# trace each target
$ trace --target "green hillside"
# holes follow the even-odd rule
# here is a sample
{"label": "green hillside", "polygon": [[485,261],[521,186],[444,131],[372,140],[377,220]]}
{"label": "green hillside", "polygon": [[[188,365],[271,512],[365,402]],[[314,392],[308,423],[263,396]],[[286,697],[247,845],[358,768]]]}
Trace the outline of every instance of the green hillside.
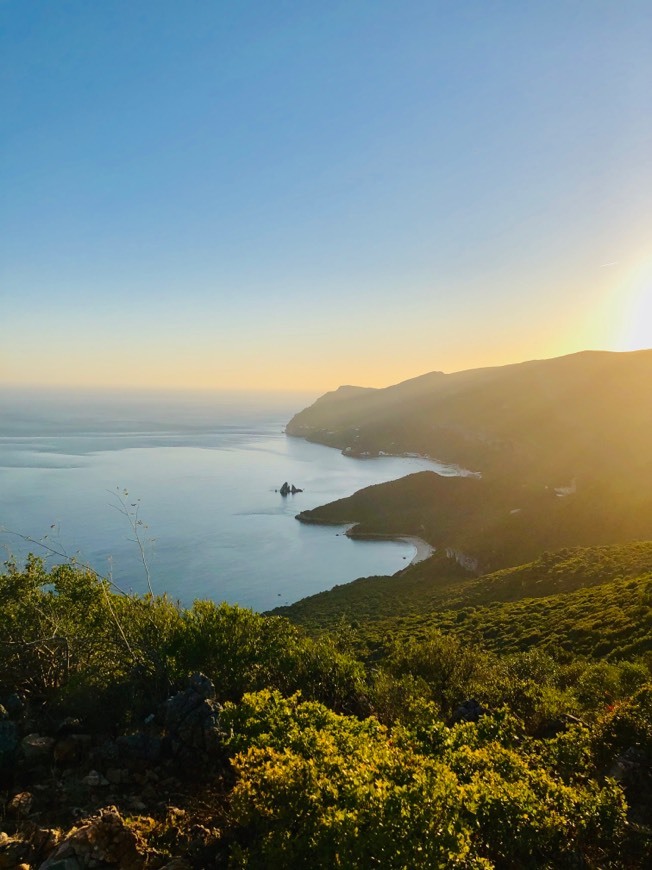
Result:
{"label": "green hillside", "polygon": [[591,479],[629,488],[652,479],[652,463],[649,451],[649,435],[652,425],[652,404],[649,400],[649,385],[652,381],[652,350],[625,353],[585,352],[559,358],[446,374],[435,372],[378,391],[347,387],[326,395],[297,415],[288,424],[287,433],[337,447],[353,455],[383,451],[391,453],[418,452],[489,475],[495,473],[556,486],[569,485],[574,477],[580,490]]}
{"label": "green hillside", "polygon": [[614,547],[585,548],[543,555],[535,562],[476,578],[441,554],[391,577],[365,578],[310,597],[275,612],[313,629],[336,628],[344,622],[355,625],[359,650],[376,654],[398,638],[417,638],[435,628],[487,649],[504,654],[537,648],[558,654],[570,653],[599,658],[629,658],[652,652],[652,542],[644,542]]}
{"label": "green hillside", "polygon": [[501,604],[565,595],[622,580],[623,582],[652,574],[652,542],[637,542],[620,546],[581,548],[544,554],[533,562],[478,577],[463,568],[453,559],[439,553],[390,577],[374,577],[364,578],[300,600],[292,605],[278,608],[273,612],[289,616],[295,622],[315,626],[335,625],[343,616],[358,622],[396,617],[429,615],[433,611],[473,611],[479,607],[495,607]]}
{"label": "green hillside", "polygon": [[482,573],[530,561],[543,552],[568,547],[623,543],[634,540],[652,539],[652,491],[644,488],[626,493],[596,481],[573,493],[560,497],[551,487],[507,478],[443,477],[432,472],[421,472],[395,481],[363,489],[351,496],[300,514],[298,518],[303,522],[356,524],[348,533],[353,536],[380,535],[418,535],[440,550],[451,550],[468,555]]}

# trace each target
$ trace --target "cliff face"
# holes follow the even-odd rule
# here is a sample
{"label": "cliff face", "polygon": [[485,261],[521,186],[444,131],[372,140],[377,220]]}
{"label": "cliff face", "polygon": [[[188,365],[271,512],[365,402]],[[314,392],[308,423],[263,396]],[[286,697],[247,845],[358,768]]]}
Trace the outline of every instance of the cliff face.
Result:
{"label": "cliff face", "polygon": [[580,487],[586,479],[610,482],[621,488],[652,481],[652,455],[650,449],[652,426],[652,350],[627,353],[585,352],[559,358],[446,374],[435,372],[380,390],[345,387],[326,395],[290,420],[286,433],[340,448],[350,454],[419,452],[489,474],[509,475],[554,486],[568,486],[574,477]]}

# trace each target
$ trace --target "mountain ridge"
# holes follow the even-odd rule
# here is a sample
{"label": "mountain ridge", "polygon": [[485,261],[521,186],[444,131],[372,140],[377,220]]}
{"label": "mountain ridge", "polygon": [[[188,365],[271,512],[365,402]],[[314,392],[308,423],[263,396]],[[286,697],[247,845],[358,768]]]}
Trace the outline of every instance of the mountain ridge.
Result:
{"label": "mountain ridge", "polygon": [[287,423],[286,434],[336,447],[352,456],[390,454],[419,453],[488,474],[511,475],[525,481],[536,480],[551,486],[569,485],[573,477],[615,480],[630,486],[642,477],[652,483],[652,464],[647,447],[652,426],[652,402],[646,399],[652,379],[652,350],[626,352],[586,351],[546,360],[531,360],[502,366],[472,369],[448,374],[434,371],[382,389],[359,388],[326,394]]}

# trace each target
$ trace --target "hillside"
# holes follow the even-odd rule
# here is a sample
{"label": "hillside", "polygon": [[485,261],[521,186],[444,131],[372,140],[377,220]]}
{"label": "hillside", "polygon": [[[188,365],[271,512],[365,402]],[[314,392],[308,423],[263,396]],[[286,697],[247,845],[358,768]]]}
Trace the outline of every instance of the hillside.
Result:
{"label": "hillside", "polygon": [[384,389],[339,388],[291,418],[286,433],[340,448],[351,455],[416,452],[491,475],[515,477],[552,486],[569,485],[574,478],[579,488],[594,480],[629,489],[652,480],[652,461],[649,448],[652,414],[649,386],[652,381],[652,350],[624,353],[584,352],[558,358],[447,374],[433,372]]}
{"label": "hillside", "polygon": [[439,554],[392,577],[364,578],[274,611],[310,628],[336,628],[344,620],[355,625],[362,650],[377,652],[400,638],[404,640],[418,638],[435,628],[501,654],[535,649],[595,657],[628,658],[652,651],[652,541],[619,546],[583,548],[548,553],[530,563],[478,577],[463,571],[454,561]]}
{"label": "hillside", "polygon": [[[413,535],[421,537],[442,551],[453,551],[467,557],[467,562],[483,573],[528,562],[543,552],[568,547],[623,543],[652,538],[652,492],[644,488],[626,492],[595,481],[563,497],[546,485],[522,482],[511,478],[443,477],[432,472],[420,472],[391,482],[365,488],[351,496],[299,514],[297,518],[302,522],[356,524],[347,532],[350,536]],[[431,562],[408,570],[429,572]]]}

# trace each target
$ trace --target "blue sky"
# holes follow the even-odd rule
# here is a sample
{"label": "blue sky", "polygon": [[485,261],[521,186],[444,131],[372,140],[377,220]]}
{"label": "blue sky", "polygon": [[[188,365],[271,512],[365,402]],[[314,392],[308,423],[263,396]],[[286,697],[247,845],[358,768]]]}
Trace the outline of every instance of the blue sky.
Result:
{"label": "blue sky", "polygon": [[599,347],[622,349],[652,345],[652,4],[645,2],[387,2],[281,2],[146,0],[119,2],[0,0],[0,188],[2,338],[0,382],[10,384],[327,389],[344,382],[379,386],[435,369],[454,370]]}

